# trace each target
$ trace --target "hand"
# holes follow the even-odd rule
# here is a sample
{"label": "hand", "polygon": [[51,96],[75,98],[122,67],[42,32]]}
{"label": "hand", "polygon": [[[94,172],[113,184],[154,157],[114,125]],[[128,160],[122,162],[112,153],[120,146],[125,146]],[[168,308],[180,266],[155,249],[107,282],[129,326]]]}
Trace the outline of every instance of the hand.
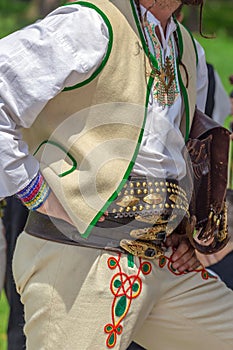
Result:
{"label": "hand", "polygon": [[108,212],[106,211],[105,210],[104,215],[102,215],[98,221],[101,222],[105,221],[106,216],[108,216]]}
{"label": "hand", "polygon": [[39,212],[46,215],[61,219],[65,221],[66,221],[72,225],[74,225],[71,219],[66,212],[62,206],[53,192],[51,191],[47,199],[46,200],[37,210]]}
{"label": "hand", "polygon": [[171,257],[173,264],[172,262],[173,267],[179,271],[180,272],[188,271],[192,271],[197,268],[200,264],[200,262],[197,257],[196,254],[195,250],[190,243],[188,238],[184,235],[174,233],[167,237],[165,244],[167,247],[171,247],[175,250]]}
{"label": "hand", "polygon": [[[72,225],[74,225],[74,224],[71,219],[66,212],[62,206],[53,192],[51,191],[47,199],[37,210],[39,212],[46,215],[55,217],[63,220],[66,221]],[[100,217],[99,222],[103,222],[108,214],[108,212],[106,211],[103,216]]]}

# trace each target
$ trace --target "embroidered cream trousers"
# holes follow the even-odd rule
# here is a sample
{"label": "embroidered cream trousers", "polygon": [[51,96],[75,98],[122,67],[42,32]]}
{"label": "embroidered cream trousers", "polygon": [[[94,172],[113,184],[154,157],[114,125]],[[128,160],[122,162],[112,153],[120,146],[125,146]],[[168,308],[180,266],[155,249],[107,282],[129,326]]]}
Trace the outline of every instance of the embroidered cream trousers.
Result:
{"label": "embroidered cream trousers", "polygon": [[204,349],[219,350],[233,350],[233,292],[226,288],[224,284],[200,268],[195,272],[180,274],[173,269],[169,258],[170,252],[159,260],[149,261],[109,252],[60,244],[39,239],[24,233],[18,238],[13,264],[14,275],[18,290],[25,307],[27,350],[102,350],[106,349],[125,350],[133,339],[148,350],[200,350]]}

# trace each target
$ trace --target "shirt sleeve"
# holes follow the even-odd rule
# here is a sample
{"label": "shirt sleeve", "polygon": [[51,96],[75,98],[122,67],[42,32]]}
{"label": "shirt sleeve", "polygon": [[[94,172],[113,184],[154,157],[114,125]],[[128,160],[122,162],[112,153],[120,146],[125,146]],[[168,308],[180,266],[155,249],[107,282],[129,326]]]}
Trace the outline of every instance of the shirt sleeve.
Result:
{"label": "shirt sleeve", "polygon": [[223,125],[226,118],[231,112],[231,108],[230,99],[223,85],[219,75],[215,69],[214,71],[215,83],[214,106],[212,118],[220,124]]}
{"label": "shirt sleeve", "polygon": [[197,98],[196,105],[197,103],[197,108],[203,112],[205,111],[206,100],[207,96],[208,86],[208,72],[206,63],[206,59],[204,50],[200,43],[194,39],[195,41],[197,52],[198,57],[197,72],[197,82],[196,86],[197,92]]}
{"label": "shirt sleeve", "polygon": [[72,5],[60,7],[43,19],[0,40],[0,68],[1,72],[0,85],[0,169],[1,176],[0,191],[0,198],[13,194],[23,189],[37,174],[39,167],[37,160],[28,153],[27,145],[23,142],[20,131],[21,126],[26,128],[30,127],[47,102],[55,96],[66,87],[77,84],[89,78],[102,62],[108,47],[108,29],[102,17],[94,10],[83,6],[72,4]]}

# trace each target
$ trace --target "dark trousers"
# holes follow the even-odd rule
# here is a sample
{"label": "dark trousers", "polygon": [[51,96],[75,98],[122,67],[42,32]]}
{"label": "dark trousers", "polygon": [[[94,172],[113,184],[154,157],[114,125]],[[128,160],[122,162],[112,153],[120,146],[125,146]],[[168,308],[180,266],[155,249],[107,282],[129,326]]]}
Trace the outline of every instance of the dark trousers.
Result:
{"label": "dark trousers", "polygon": [[7,205],[4,210],[3,223],[5,227],[6,234],[7,250],[7,258],[6,273],[5,286],[4,286],[7,299],[9,304],[10,310],[7,333],[8,345],[8,350],[21,350],[26,348],[25,343],[25,337],[23,332],[24,320],[24,315],[23,306],[20,300],[19,294],[17,293],[12,273],[12,260],[16,242],[18,236],[23,230],[27,218],[28,212],[25,206],[24,207],[17,198],[13,197],[9,197],[5,200],[7,201]]}
{"label": "dark trousers", "polygon": [[134,342],[133,341],[127,349],[128,350],[146,350],[146,349],[142,347]]}
{"label": "dark trousers", "polygon": [[210,269],[216,273],[227,286],[229,288],[233,290],[233,251],[232,251],[226,255],[222,260],[215,264],[208,267]]}

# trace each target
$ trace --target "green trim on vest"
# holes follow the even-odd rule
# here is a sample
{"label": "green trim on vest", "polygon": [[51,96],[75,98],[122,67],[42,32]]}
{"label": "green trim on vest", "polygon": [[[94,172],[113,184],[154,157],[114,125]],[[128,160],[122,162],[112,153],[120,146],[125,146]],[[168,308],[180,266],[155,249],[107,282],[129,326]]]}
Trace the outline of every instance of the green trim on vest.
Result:
{"label": "green trim on vest", "polygon": [[60,177],[63,177],[73,172],[77,167],[77,162],[73,156],[68,152],[67,151],[63,146],[54,141],[50,140],[46,140],[42,142],[41,143],[37,148],[36,151],[33,153],[34,157],[40,149],[44,144],[50,144],[54,146],[59,148],[60,149],[72,160],[73,164],[70,170],[67,171],[63,173],[57,175]]}
{"label": "green trim on vest", "polygon": [[98,7],[91,3],[83,1],[76,1],[78,2],[68,3],[67,3],[62,6],[67,6],[71,4],[77,4],[91,8],[97,11],[103,19],[105,22],[108,28],[109,34],[109,39],[108,48],[105,56],[99,67],[97,69],[90,77],[82,82],[77,84],[73,86],[64,88],[63,91],[67,91],[75,89],[83,86],[87,84],[97,77],[96,76],[102,71],[102,70],[106,64],[110,55],[112,49],[113,41],[113,30],[109,20],[107,17]]}
{"label": "green trim on vest", "polygon": [[[185,121],[186,119],[185,128],[185,141],[186,143],[189,137],[190,123],[190,112],[188,96],[187,90],[184,85],[180,72],[178,58],[177,60],[177,65],[178,77],[182,93],[184,99],[185,109]],[[176,20],[177,28],[178,40],[180,49],[181,59],[182,59],[184,48],[183,44],[183,40],[181,30],[178,22]]]}
{"label": "green trim on vest", "polygon": [[190,125],[190,111],[188,98],[188,94],[183,82],[179,68],[178,63],[178,59],[177,61],[177,65],[178,77],[182,93],[184,101],[185,107],[185,114],[186,118],[185,129],[185,141],[186,143],[189,137]]}
{"label": "green trim on vest", "polygon": [[[189,29],[185,26],[183,24],[183,26],[189,34],[193,43],[194,48],[196,56],[196,65],[198,65],[198,56],[197,49],[194,38],[192,34]],[[179,37],[181,38],[182,36],[180,26],[178,21],[174,18],[175,23],[176,23],[177,27],[178,39]],[[183,54],[183,45],[182,43],[181,52],[181,57]]]}
{"label": "green trim on vest", "polygon": [[182,59],[184,47],[183,46],[183,42],[182,35],[181,31],[180,26],[177,20],[175,20],[175,22],[177,26],[177,32],[179,45],[181,57]]}
{"label": "green trim on vest", "polygon": [[147,91],[145,107],[146,107],[143,123],[139,137],[138,141],[133,157],[123,178],[120,184],[116,190],[108,200],[105,204],[103,208],[101,210],[92,221],[85,232],[81,235],[83,238],[87,238],[91,232],[93,228],[97,223],[100,218],[104,213],[112,202],[117,198],[118,194],[122,189],[130,174],[134,165],[136,157],[138,153],[139,149],[142,139],[144,131],[144,129],[146,121],[147,113],[147,109],[149,101],[150,92],[153,84],[154,78],[150,77],[147,86]]}
{"label": "green trim on vest", "polygon": [[146,44],[146,43],[143,32],[141,28],[141,25],[138,18],[136,10],[134,5],[134,1],[132,0],[130,0],[130,2],[132,9],[133,14],[135,22],[136,22],[137,28],[140,36],[141,42],[143,46],[144,51],[147,56],[151,61],[155,68],[158,69],[158,63],[155,57],[152,53],[150,53]]}

